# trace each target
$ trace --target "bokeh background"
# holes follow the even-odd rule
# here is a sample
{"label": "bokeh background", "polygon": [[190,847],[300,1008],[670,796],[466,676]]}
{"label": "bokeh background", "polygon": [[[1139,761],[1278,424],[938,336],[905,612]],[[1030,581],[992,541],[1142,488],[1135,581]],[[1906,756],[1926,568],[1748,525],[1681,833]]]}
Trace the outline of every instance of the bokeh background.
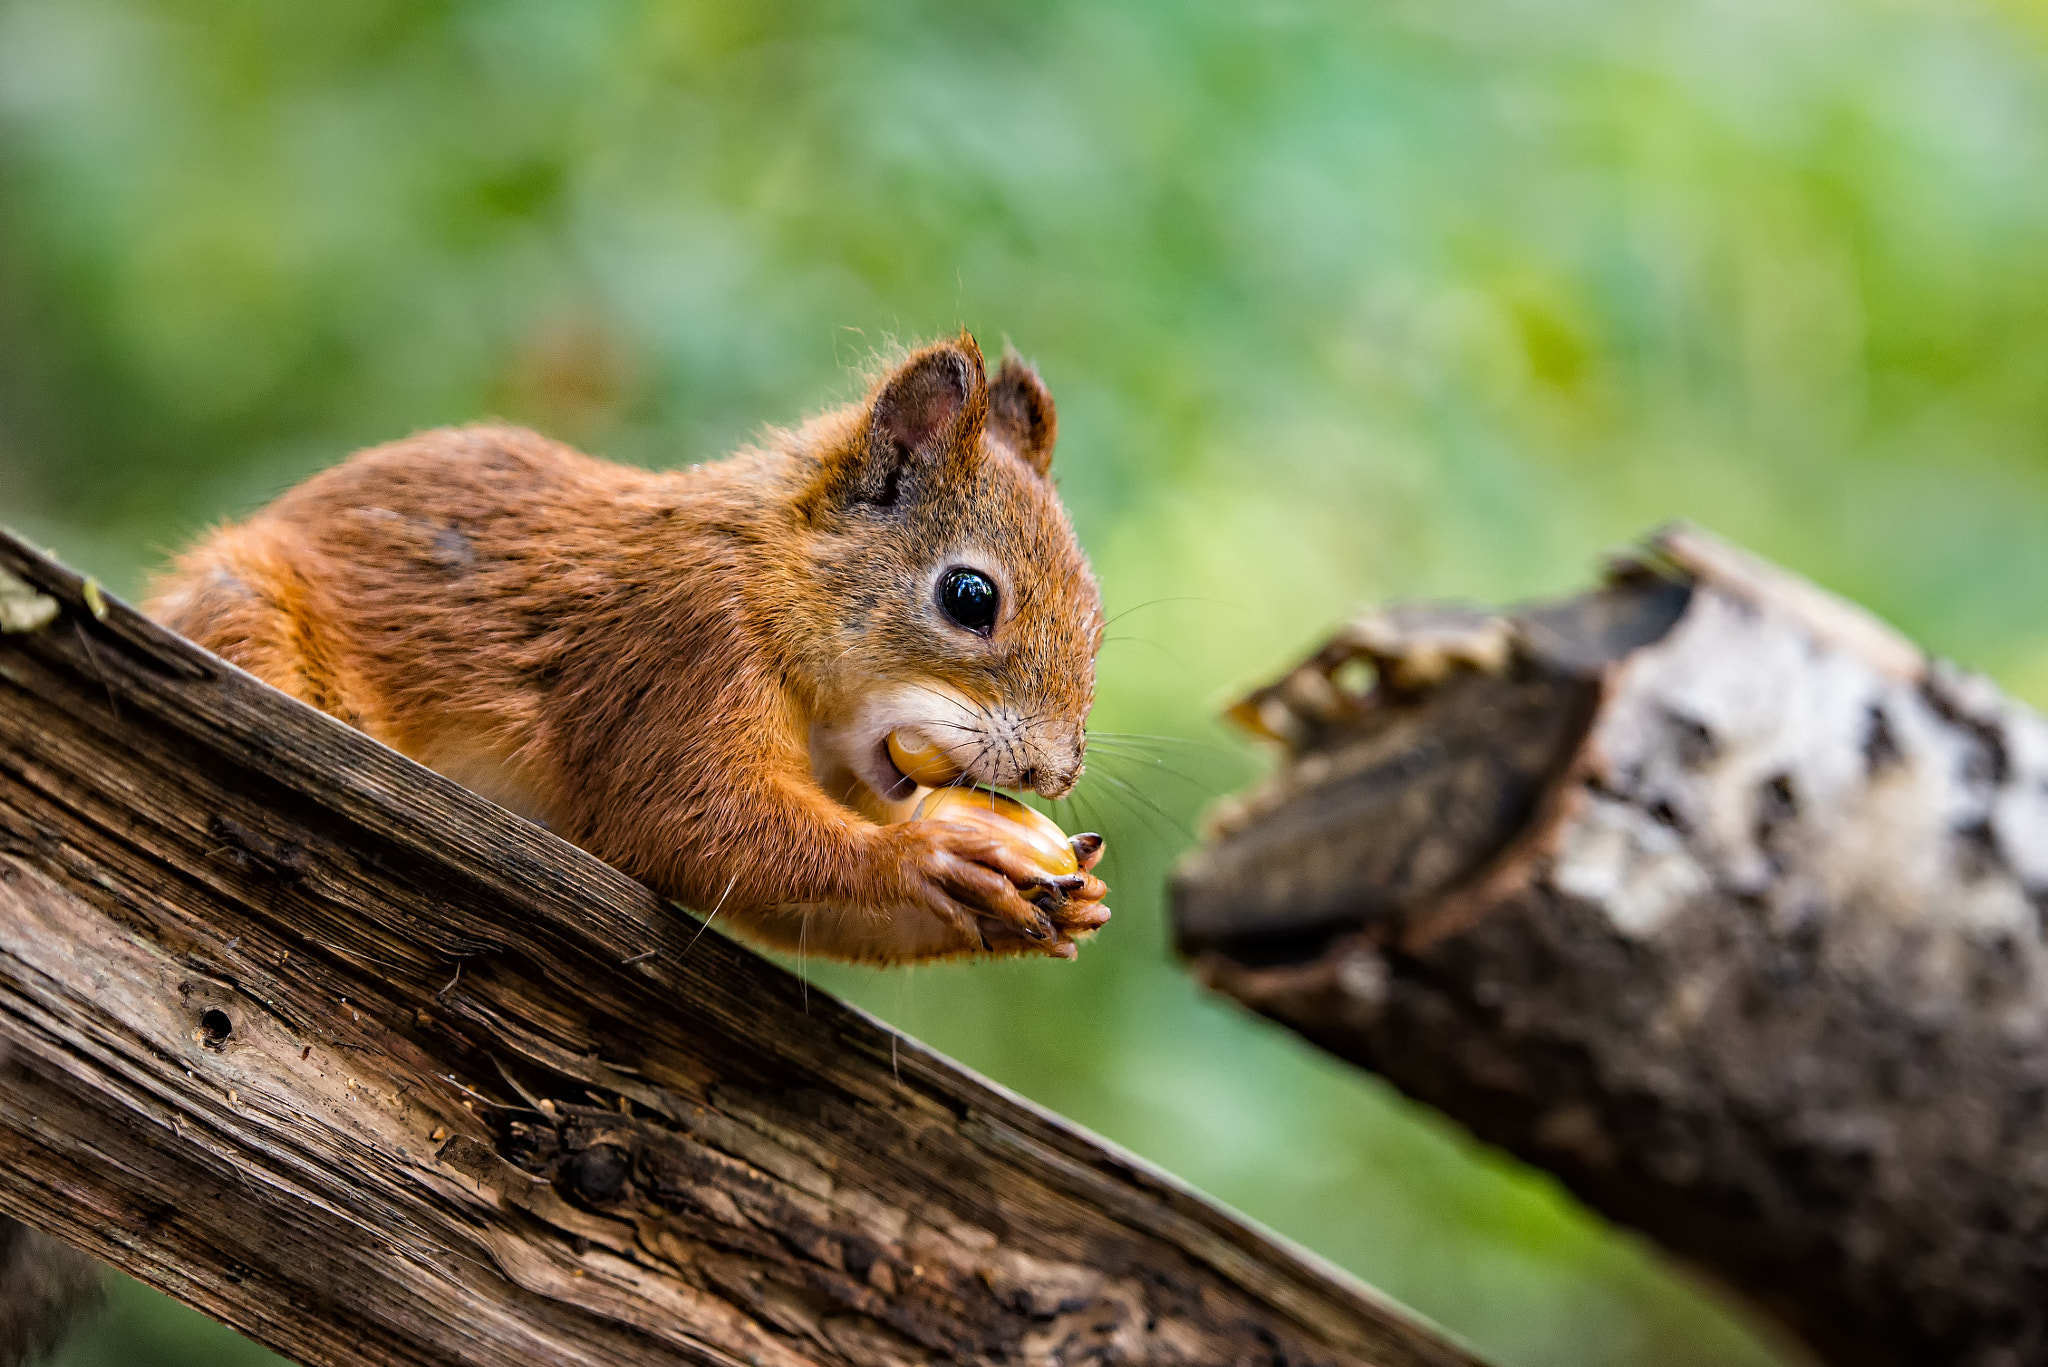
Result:
{"label": "bokeh background", "polygon": [[[963,326],[1036,359],[1061,405],[1060,481],[1119,619],[1103,658],[1099,729],[1165,739],[1103,748],[1086,799],[1111,843],[1117,922],[1078,962],[875,974],[806,970],[940,1048],[1138,1152],[1365,1277],[1515,1367],[1771,1363],[1790,1360],[1634,1242],[1382,1088],[1200,994],[1169,956],[1157,889],[1202,802],[1253,775],[1259,760],[1212,724],[1215,709],[1363,601],[1418,595],[1508,600],[1572,589],[1604,551],[1682,514],[1807,573],[2039,703],[2048,695],[2048,8],[2038,0],[1387,0],[1371,5],[1202,0],[850,4],[671,0],[364,0],[313,6],[227,0],[0,0],[0,517],[131,597],[164,552],[353,449],[424,426],[500,414],[629,462],[692,463],[857,390],[877,353]],[[64,1350],[65,1367],[258,1363],[263,1354],[155,1294],[121,1283],[112,1314]]]}

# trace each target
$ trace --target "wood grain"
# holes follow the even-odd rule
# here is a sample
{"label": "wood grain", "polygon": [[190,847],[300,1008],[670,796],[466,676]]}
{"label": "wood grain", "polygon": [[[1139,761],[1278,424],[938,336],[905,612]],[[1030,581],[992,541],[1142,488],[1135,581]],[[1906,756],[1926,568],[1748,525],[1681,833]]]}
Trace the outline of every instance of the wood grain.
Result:
{"label": "wood grain", "polygon": [[0,1211],[75,1244],[302,1362],[420,1364],[1370,1363],[1401,1367],[1473,1362],[1469,1354],[1356,1283],[1111,1147],[987,1083],[703,927],[598,861],[174,638],[13,539],[0,539],[13,631],[0,636],[0,1085]]}

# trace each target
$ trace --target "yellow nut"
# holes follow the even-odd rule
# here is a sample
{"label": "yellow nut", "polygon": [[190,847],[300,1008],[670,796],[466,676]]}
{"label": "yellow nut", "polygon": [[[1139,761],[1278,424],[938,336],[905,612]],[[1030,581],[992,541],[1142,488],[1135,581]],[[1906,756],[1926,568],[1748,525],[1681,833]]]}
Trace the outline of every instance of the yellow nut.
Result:
{"label": "yellow nut", "polygon": [[1021,847],[1033,863],[1050,876],[1059,877],[1079,872],[1079,862],[1069,838],[1055,823],[1042,814],[1005,794],[978,787],[940,787],[923,797],[912,818],[987,823],[1004,838]]}
{"label": "yellow nut", "polygon": [[942,748],[919,736],[905,742],[902,731],[889,733],[886,743],[890,759],[904,775],[918,785],[936,788],[956,782],[962,775],[962,769],[950,759]]}

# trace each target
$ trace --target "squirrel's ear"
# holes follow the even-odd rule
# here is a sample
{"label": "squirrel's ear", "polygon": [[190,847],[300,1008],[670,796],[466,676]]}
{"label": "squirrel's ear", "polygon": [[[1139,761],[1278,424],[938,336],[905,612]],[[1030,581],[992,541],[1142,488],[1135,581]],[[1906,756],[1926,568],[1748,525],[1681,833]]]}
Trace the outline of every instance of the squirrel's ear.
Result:
{"label": "squirrel's ear", "polygon": [[1008,349],[989,390],[988,434],[1005,444],[1042,476],[1049,476],[1057,429],[1057,415],[1052,397],[1034,370]]}
{"label": "squirrel's ear", "polygon": [[977,441],[987,417],[988,392],[982,357],[972,337],[964,333],[959,338],[919,350],[887,377],[871,402],[864,431],[835,482],[841,502],[894,506],[904,474],[917,465],[937,466],[950,449]]}

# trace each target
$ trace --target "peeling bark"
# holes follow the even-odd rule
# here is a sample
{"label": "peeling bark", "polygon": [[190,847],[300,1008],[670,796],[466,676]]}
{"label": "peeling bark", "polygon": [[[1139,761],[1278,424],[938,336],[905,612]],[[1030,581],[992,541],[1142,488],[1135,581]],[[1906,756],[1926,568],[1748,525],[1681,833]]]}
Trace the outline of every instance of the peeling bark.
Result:
{"label": "peeling bark", "polygon": [[1288,762],[1268,786],[1218,812],[1208,842],[1177,871],[1173,900],[1180,943],[1206,981],[1557,1174],[1596,1208],[1639,1228],[1769,1305],[1836,1364],[2021,1364],[2048,1358],[2048,722],[1920,651],[1859,610],[1690,530],[1678,529],[1585,598],[1505,615],[1420,609],[1354,622],[1326,651],[1239,708],[1240,719],[1286,743]]}
{"label": "peeling bark", "polygon": [[1473,1359],[1341,1274],[1244,1223],[1141,1163],[1007,1094],[703,928],[603,864],[169,635],[8,538],[0,544],[0,979],[0,1212],[61,1237],[306,1364],[543,1364],[1281,1363],[1451,1367]]}

